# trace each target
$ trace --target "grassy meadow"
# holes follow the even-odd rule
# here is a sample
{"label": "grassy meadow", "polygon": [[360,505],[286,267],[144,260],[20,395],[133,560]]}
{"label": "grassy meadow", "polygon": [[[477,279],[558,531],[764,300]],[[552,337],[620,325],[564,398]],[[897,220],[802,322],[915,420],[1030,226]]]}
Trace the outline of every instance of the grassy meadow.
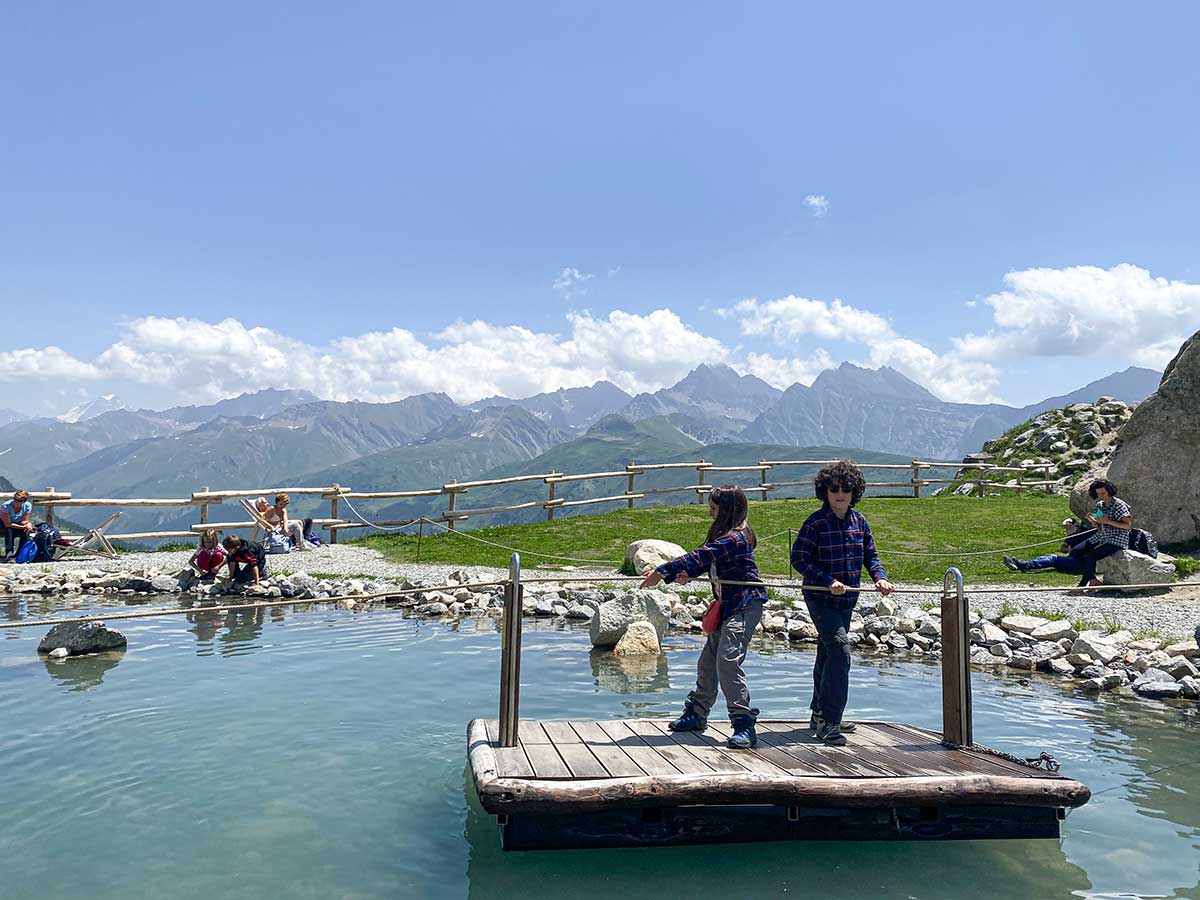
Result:
{"label": "grassy meadow", "polygon": [[[1050,572],[1032,576],[1007,571],[998,552],[974,557],[955,553],[996,550],[1062,538],[1061,521],[1069,514],[1067,498],[1029,493],[1023,496],[975,497],[941,496],[921,499],[892,497],[865,498],[856,507],[868,518],[890,579],[898,583],[940,582],[947,567],[957,565],[968,582],[1027,583],[1032,578],[1048,586],[1074,584],[1076,577]],[[484,528],[452,534],[427,524],[421,543],[420,562],[472,565],[507,566],[510,552],[473,541],[469,535],[522,550],[524,568],[581,564],[548,557],[561,556],[615,567],[621,564],[627,543],[641,538],[660,538],[690,548],[702,543],[709,523],[706,503],[679,506],[620,509],[601,515],[564,517],[553,521]],[[789,529],[796,530],[819,503],[813,498],[751,502],[750,521],[760,539],[756,556],[763,575],[786,577],[788,573]],[[357,539],[398,563],[414,563],[417,553],[416,526],[400,534],[373,534]],[[1057,550],[1053,545],[1013,554],[1023,558]],[[946,554],[932,557],[902,556],[898,552]]]}

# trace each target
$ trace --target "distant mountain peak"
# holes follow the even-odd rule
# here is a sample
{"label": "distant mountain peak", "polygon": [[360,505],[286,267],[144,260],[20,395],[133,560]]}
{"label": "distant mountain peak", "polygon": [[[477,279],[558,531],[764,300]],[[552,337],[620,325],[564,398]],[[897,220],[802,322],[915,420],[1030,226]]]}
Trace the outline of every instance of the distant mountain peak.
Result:
{"label": "distant mountain peak", "polygon": [[107,412],[126,409],[124,402],[114,394],[107,394],[73,407],[57,417],[58,421],[66,423],[75,423],[88,420]]}

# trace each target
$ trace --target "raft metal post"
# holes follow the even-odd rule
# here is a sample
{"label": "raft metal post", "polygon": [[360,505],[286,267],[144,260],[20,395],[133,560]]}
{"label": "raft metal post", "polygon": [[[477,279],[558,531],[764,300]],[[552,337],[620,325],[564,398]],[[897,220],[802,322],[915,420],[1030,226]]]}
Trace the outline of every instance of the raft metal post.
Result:
{"label": "raft metal post", "polygon": [[500,698],[499,725],[501,747],[516,747],[518,738],[520,678],[520,664],[522,632],[523,587],[520,583],[520,561],[518,553],[512,552],[510,563],[510,578],[504,589],[505,601],[502,630]]}
{"label": "raft metal post", "polygon": [[969,612],[963,585],[963,576],[957,568],[951,567],[945,572],[941,605],[942,665],[943,741],[968,747],[973,744],[973,736],[970,673]]}

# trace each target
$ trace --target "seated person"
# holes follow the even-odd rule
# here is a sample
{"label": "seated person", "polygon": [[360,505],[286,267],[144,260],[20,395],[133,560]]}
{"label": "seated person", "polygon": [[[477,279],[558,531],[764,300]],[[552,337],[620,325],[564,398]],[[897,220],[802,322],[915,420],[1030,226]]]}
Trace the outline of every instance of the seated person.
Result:
{"label": "seated person", "polygon": [[203,532],[200,542],[200,547],[189,561],[189,565],[198,572],[202,581],[209,582],[214,581],[225,561],[225,554],[218,544],[217,531],[209,529]]}
{"label": "seated person", "polygon": [[32,515],[32,506],[29,493],[24,490],[17,490],[11,499],[0,505],[0,525],[3,529],[4,535],[5,553],[4,562],[11,562],[14,558],[14,541],[17,551],[29,540],[34,529],[31,519]]}
{"label": "seated person", "polygon": [[[266,519],[271,508],[265,497],[260,496],[254,502],[254,507],[257,514],[260,518]],[[261,536],[264,534],[264,529],[256,523],[251,533],[251,541],[259,541]]]}
{"label": "seated person", "polygon": [[231,579],[235,586],[259,585],[262,578],[269,577],[266,549],[260,543],[243,539],[235,535],[229,535],[222,542]]}
{"label": "seated person", "polygon": [[263,514],[263,518],[275,529],[281,534],[289,538],[293,548],[299,551],[304,551],[312,549],[305,537],[303,524],[299,521],[290,519],[287,513],[287,508],[290,503],[290,496],[282,491],[274,496],[275,504]]}
{"label": "seated person", "polygon": [[1096,529],[1086,527],[1071,517],[1062,522],[1065,533],[1065,537],[1058,554],[1046,554],[1027,561],[1021,561],[1009,556],[1003,556],[1004,563],[1010,571],[1029,572],[1050,569],[1068,574],[1079,575],[1084,571],[1083,546]]}

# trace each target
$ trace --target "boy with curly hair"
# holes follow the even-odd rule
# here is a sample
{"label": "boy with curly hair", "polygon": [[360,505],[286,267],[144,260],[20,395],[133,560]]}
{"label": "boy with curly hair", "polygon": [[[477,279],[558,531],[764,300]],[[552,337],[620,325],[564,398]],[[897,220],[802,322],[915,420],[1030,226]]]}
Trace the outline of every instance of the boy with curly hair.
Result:
{"label": "boy with curly hair", "polygon": [[847,744],[845,733],[853,733],[855,725],[841,721],[848,698],[849,669],[851,665],[849,629],[864,566],[868,569],[878,592],[886,597],[893,589],[878,555],[872,533],[864,516],[853,508],[863,494],[867,485],[860,469],[845,459],[821,468],[814,479],[814,492],[823,505],[803,523],[789,555],[792,567],[803,576],[804,585],[827,590],[803,590],[803,596],[818,633],[818,649],[813,671],[814,685],[810,724],[819,739],[833,747]]}

